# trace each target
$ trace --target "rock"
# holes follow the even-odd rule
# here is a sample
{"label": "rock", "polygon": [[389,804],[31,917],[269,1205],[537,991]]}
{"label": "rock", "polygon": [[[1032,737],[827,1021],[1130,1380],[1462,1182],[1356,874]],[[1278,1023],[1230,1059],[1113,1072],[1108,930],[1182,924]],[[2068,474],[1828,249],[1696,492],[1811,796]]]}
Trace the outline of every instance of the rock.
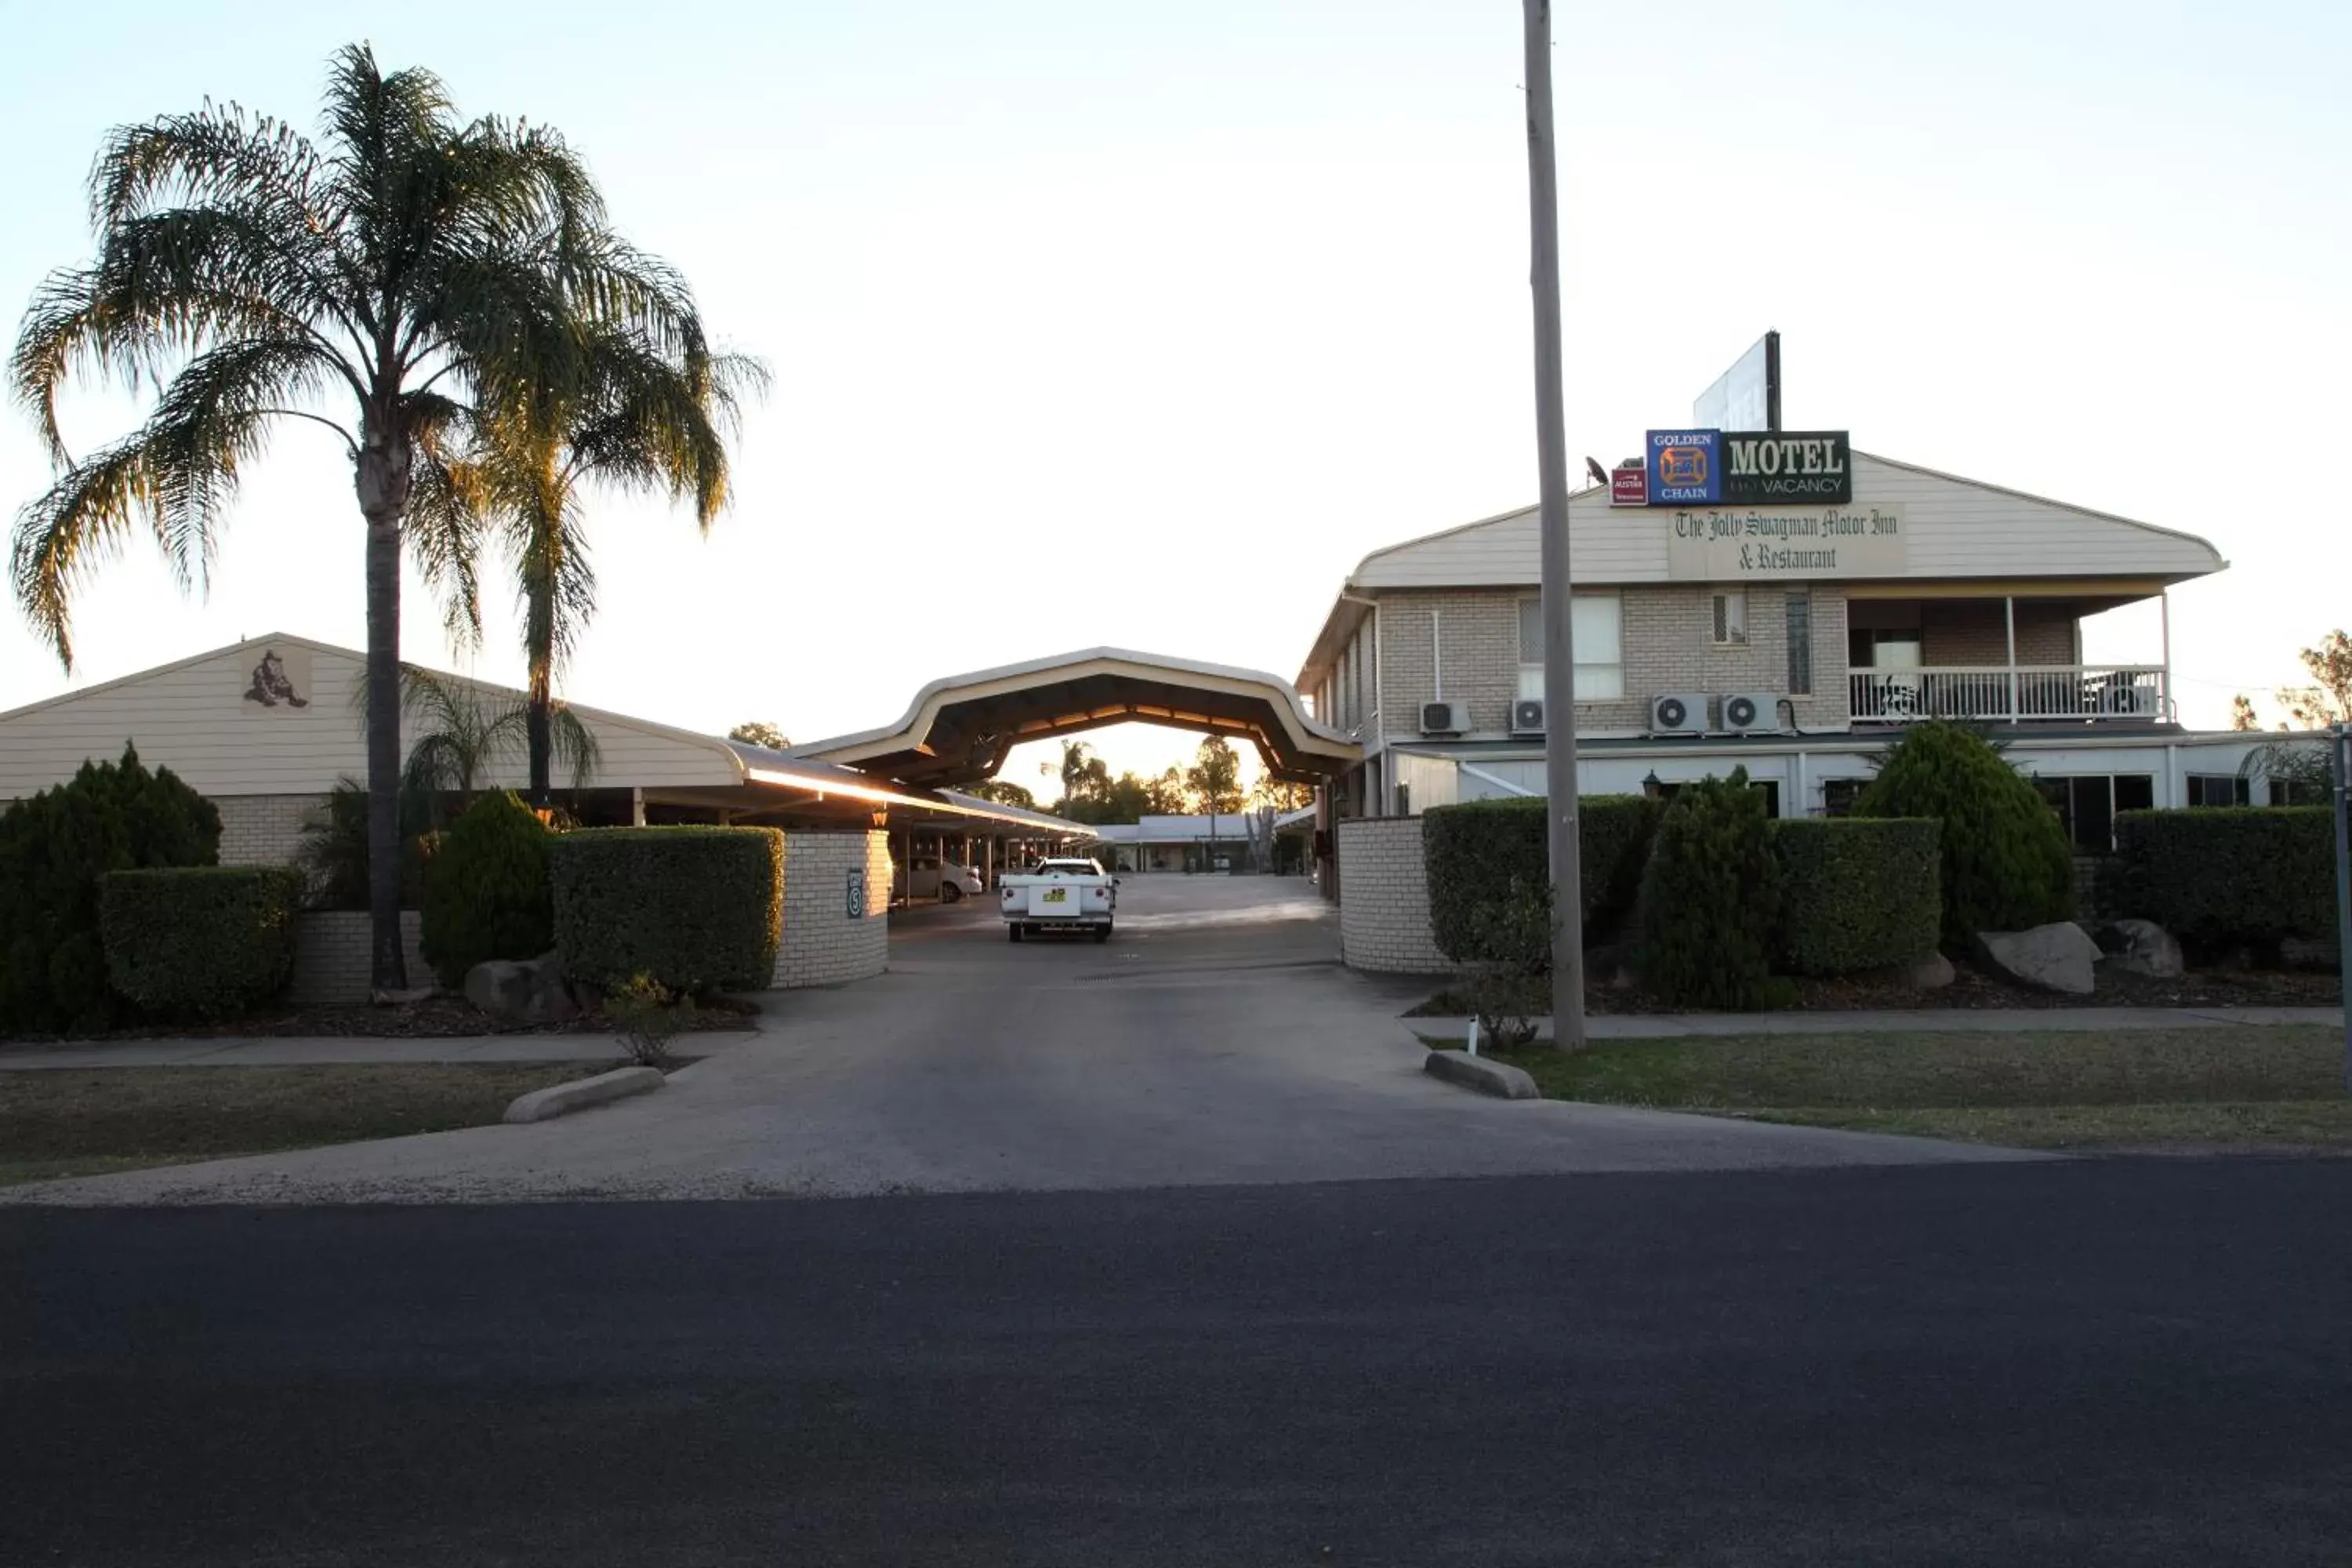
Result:
{"label": "rock", "polygon": [[2099,947],[2079,925],[2063,921],[2016,932],[1980,932],[1976,939],[1981,957],[1996,973],[2013,981],[2043,989],[2074,994],[2092,994],[2095,990],[2094,966],[2101,955]]}
{"label": "rock", "polygon": [[2159,925],[2143,919],[2126,919],[2108,922],[2098,929],[2094,937],[2105,960],[2118,972],[2166,979],[2181,977],[2185,968],[2181,944]]}
{"label": "rock", "polygon": [[1899,970],[1901,983],[1919,990],[1940,990],[1955,984],[1956,972],[1951,961],[1939,952],[1934,952],[1922,959]]}
{"label": "rock", "polygon": [[502,1023],[521,1025],[561,1024],[579,1016],[581,1009],[566,980],[559,955],[551,952],[533,961],[488,961],[476,965],[467,973],[463,992],[468,1003]]}

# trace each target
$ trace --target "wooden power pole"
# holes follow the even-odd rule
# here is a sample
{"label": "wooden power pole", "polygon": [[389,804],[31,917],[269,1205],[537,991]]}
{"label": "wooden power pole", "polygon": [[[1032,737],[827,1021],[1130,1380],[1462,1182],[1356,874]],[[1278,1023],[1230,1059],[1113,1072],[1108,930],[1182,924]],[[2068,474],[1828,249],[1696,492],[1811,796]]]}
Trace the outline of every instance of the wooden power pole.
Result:
{"label": "wooden power pole", "polygon": [[1539,491],[1549,858],[1554,922],[1551,935],[1553,1038],[1560,1049],[1580,1049],[1586,1045],[1570,548],[1568,527],[1557,183],[1552,94],[1549,0],[1523,0]]}

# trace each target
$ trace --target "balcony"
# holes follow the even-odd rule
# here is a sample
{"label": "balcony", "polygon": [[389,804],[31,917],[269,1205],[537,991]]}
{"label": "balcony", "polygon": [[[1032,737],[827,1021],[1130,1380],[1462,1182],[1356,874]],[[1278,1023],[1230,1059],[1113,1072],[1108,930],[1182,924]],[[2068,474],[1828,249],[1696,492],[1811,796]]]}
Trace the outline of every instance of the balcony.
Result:
{"label": "balcony", "polygon": [[1852,719],[1854,725],[1896,725],[1931,717],[1995,723],[2153,723],[2171,717],[2164,666],[2074,665],[2023,667],[1977,667],[1852,670],[1848,676]]}

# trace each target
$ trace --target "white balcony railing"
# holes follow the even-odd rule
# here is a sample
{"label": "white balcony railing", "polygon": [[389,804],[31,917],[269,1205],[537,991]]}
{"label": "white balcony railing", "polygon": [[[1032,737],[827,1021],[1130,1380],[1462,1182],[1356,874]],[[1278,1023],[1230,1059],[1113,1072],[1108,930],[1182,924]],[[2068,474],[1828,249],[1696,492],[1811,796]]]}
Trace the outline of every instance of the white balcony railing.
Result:
{"label": "white balcony railing", "polygon": [[2105,666],[1948,668],[1849,672],[1852,719],[1857,724],[1895,724],[1928,717],[2000,722],[2074,721],[2150,722],[2168,716],[2166,673],[2162,666]]}

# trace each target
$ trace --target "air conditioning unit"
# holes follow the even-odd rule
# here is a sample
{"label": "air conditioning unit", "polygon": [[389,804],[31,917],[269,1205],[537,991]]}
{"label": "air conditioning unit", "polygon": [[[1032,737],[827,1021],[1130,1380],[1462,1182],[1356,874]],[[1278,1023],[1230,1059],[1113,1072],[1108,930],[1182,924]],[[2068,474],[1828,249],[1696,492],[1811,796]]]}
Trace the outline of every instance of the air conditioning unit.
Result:
{"label": "air conditioning unit", "polygon": [[1440,700],[1422,703],[1420,731],[1423,735],[1460,735],[1470,729],[1465,703]]}
{"label": "air conditioning unit", "polygon": [[1652,700],[1650,710],[1650,729],[1653,733],[1677,733],[1704,734],[1707,729],[1708,697],[1701,692],[1659,695]]}
{"label": "air conditioning unit", "polygon": [[1721,720],[1724,730],[1740,733],[1776,731],[1780,728],[1779,716],[1781,699],[1776,692],[1726,693],[1721,699]]}
{"label": "air conditioning unit", "polygon": [[1513,735],[1541,736],[1546,731],[1545,703],[1541,699],[1518,699],[1512,703],[1510,712],[1510,731]]}

